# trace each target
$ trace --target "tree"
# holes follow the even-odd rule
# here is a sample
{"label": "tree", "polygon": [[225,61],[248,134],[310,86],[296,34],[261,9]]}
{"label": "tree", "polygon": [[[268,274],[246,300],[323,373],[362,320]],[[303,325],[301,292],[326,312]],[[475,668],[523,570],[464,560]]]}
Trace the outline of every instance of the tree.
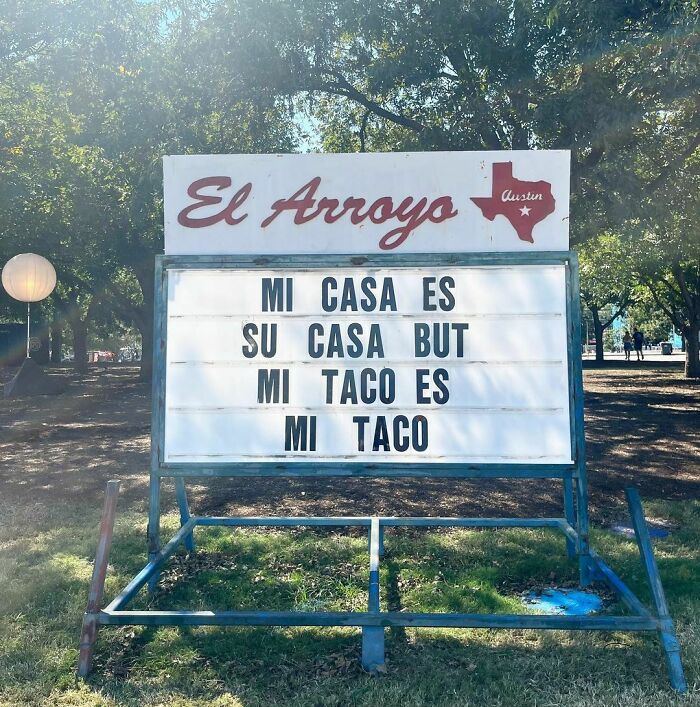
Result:
{"label": "tree", "polygon": [[629,267],[648,290],[656,304],[684,336],[686,352],[686,377],[700,377],[700,98],[694,97],[676,102],[672,110],[649,118],[650,127],[648,140],[636,147],[630,154],[640,186],[630,194],[636,198],[633,218],[629,218],[623,231],[629,253]]}
{"label": "tree", "polygon": [[626,260],[621,239],[617,235],[605,234],[596,239],[589,241],[578,249],[579,255],[582,300],[591,313],[596,345],[596,361],[600,362],[604,361],[604,333],[618,317],[622,316],[633,302],[634,275],[625,269]]}
{"label": "tree", "polygon": [[[672,1],[608,3],[561,0],[557,2],[526,2],[522,0],[378,0],[369,4],[360,0],[230,0],[215,4],[197,32],[193,71],[198,86],[224,82],[242,96],[288,96],[298,108],[306,97],[312,114],[321,127],[323,145],[328,149],[398,150],[572,148],[574,176],[572,234],[579,241],[602,233],[618,215],[604,163],[614,166],[617,153],[636,144],[643,116],[666,108],[680,96],[693,94],[693,73],[672,68],[694,45],[694,34],[686,32],[694,17],[686,5]],[[222,56],[220,71],[211,71],[211,59]],[[625,187],[619,173],[615,184]]]}
{"label": "tree", "polygon": [[628,311],[628,315],[632,326],[636,327],[642,331],[647,341],[658,342],[667,341],[674,325],[664,311],[659,308],[647,288],[638,288],[638,297]]}
{"label": "tree", "polygon": [[198,17],[194,3],[172,16],[159,3],[130,0],[103,3],[80,0],[69,5],[76,21],[69,21],[64,3],[51,3],[40,13],[9,11],[14,44],[4,53],[0,31],[0,68],[8,76],[0,90],[0,216],[9,227],[1,247],[11,256],[23,249],[37,250],[55,263],[60,276],[53,302],[72,329],[77,366],[83,367],[90,318],[98,308],[104,318],[106,302],[119,319],[138,328],[142,338],[142,378],[150,377],[152,356],[154,255],[163,251],[161,158],[165,154],[193,152],[244,152],[289,151],[294,149],[292,116],[276,99],[240,100],[224,82],[203,91],[188,82],[192,31]]}

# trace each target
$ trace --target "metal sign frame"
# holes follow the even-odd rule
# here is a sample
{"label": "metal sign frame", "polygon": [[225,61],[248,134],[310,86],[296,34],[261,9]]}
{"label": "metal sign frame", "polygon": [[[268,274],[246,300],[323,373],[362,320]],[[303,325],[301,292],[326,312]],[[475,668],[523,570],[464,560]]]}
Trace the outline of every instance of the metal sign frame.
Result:
{"label": "metal sign frame", "polygon": [[[650,612],[608,565],[589,546],[588,494],[585,462],[578,266],[574,252],[461,253],[449,254],[158,256],[156,260],[152,436],[148,536],[149,562],[105,608],[101,608],[118,491],[118,481],[108,484],[97,555],[80,644],[79,675],[86,675],[90,669],[97,630],[99,625],[161,625],[356,626],[362,629],[362,665],[371,672],[384,665],[384,632],[386,627],[407,626],[657,631],[666,656],[672,687],[680,692],[687,690],[678,644],[658,572],[638,493],[633,489],[626,490],[635,535],[650,586],[654,609]],[[164,439],[167,332],[167,274],[170,269],[320,269],[364,267],[454,267],[562,264],[565,268],[570,431],[573,464],[501,464],[349,462],[169,463],[164,462]],[[629,616],[561,616],[385,612],[380,607],[379,564],[383,553],[385,528],[404,527],[500,527],[553,528],[564,533],[568,557],[578,560],[581,586],[597,581],[605,582],[629,610]],[[194,529],[209,526],[245,527],[250,526],[302,526],[363,527],[367,529],[370,567],[367,612],[173,611],[127,611],[127,605],[145,585],[154,590],[162,567],[180,546],[194,552]],[[252,517],[207,517],[190,515],[185,485],[187,477],[235,477],[240,476],[325,476],[496,478],[520,479],[529,478],[562,480],[563,516],[556,518]],[[181,528],[164,547],[160,542],[161,486],[163,477],[174,478],[181,521]]]}

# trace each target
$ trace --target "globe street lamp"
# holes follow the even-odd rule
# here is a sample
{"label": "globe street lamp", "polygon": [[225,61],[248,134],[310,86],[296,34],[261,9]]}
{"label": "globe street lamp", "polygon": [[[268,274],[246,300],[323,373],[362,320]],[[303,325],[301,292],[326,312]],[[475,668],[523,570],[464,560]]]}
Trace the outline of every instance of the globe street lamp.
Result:
{"label": "globe street lamp", "polygon": [[4,398],[30,395],[40,395],[60,393],[64,386],[53,377],[47,376],[30,356],[30,303],[41,301],[50,295],[56,284],[56,272],[51,263],[40,255],[25,252],[10,259],[2,270],[1,280],[4,287],[10,296],[17,300],[27,303],[27,335],[26,358],[16,375],[4,387]]}
{"label": "globe street lamp", "polygon": [[30,358],[30,303],[40,301],[49,296],[56,286],[56,272],[52,264],[42,256],[32,253],[23,253],[15,256],[8,261],[2,271],[2,282],[3,286],[10,296],[19,301],[27,303],[27,329],[26,358]]}

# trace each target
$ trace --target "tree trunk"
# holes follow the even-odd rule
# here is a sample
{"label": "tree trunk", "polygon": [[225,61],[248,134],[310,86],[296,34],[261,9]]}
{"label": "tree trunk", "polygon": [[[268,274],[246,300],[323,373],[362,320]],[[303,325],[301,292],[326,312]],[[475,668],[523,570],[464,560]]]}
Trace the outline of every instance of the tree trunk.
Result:
{"label": "tree trunk", "polygon": [[74,366],[77,372],[86,373],[88,369],[87,358],[87,322],[76,317],[70,320],[70,323],[73,336]]}
{"label": "tree trunk", "polygon": [[141,335],[142,341],[141,362],[139,376],[142,381],[150,381],[152,376],[153,351],[154,303],[154,267],[152,259],[148,259],[148,265],[134,270],[135,275],[142,291],[143,303],[140,314],[135,323]]}
{"label": "tree trunk", "polygon": [[63,335],[63,327],[61,322],[53,321],[50,326],[51,335],[50,346],[50,361],[54,364],[60,364],[61,362],[62,345]]}
{"label": "tree trunk", "polygon": [[595,341],[596,357],[596,362],[604,362],[603,332],[603,327],[600,319],[599,312],[597,307],[589,307],[593,320]]}
{"label": "tree trunk", "polygon": [[700,321],[694,321],[684,330],[685,352],[685,376],[688,378],[700,378],[700,346],[699,342],[700,330]]}
{"label": "tree trunk", "polygon": [[139,378],[145,381],[149,381],[152,376],[153,348],[153,334],[152,317],[150,317],[143,327],[139,327],[142,340],[141,365],[140,364]]}

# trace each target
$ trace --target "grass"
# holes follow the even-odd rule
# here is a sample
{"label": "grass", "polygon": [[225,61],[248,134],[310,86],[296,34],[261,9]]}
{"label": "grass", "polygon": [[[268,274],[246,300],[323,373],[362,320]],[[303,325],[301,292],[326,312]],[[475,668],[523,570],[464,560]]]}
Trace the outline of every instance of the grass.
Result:
{"label": "grass", "polygon": [[[700,504],[661,502],[646,506],[648,515],[670,519],[678,528],[669,538],[655,541],[657,558],[681,640],[690,694],[681,698],[670,691],[662,653],[655,636],[638,634],[422,629],[398,629],[387,631],[388,673],[376,679],[361,672],[359,630],[346,628],[101,628],[94,670],[87,681],[75,681],[79,627],[85,604],[99,518],[97,509],[83,507],[78,498],[59,507],[0,507],[0,583],[0,705],[130,705],[301,706],[342,705],[585,706],[594,705],[648,707],[700,704],[700,562]],[[166,569],[155,597],[140,594],[133,605],[166,608],[361,610],[367,605],[367,536],[355,528],[343,532],[305,529],[233,530],[213,528],[197,530],[198,553],[192,559],[177,555]],[[576,583],[576,565],[566,559],[563,539],[551,530],[509,530],[489,531],[388,529],[381,575],[383,606],[391,610],[521,612],[520,595],[529,588]],[[118,517],[105,595],[110,599],[145,563],[145,518],[123,509]],[[593,544],[643,599],[649,601],[645,578],[634,543],[599,529],[593,536]],[[177,528],[176,517],[166,515],[164,536]]]}

